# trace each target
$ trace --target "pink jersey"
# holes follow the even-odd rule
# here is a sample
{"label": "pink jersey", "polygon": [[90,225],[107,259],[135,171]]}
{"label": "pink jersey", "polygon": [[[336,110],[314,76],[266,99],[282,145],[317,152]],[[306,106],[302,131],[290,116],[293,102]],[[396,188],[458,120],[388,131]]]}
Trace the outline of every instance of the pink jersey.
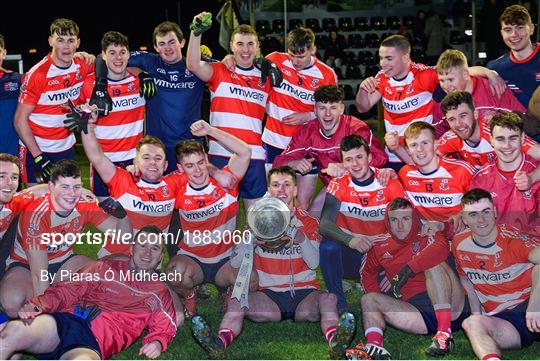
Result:
{"label": "pink jersey", "polygon": [[26,207],[34,201],[34,195],[31,191],[27,189],[17,193],[13,195],[12,200],[8,203],[0,206],[0,241],[11,223]]}
{"label": "pink jersey", "polygon": [[[252,159],[262,160],[266,158],[264,149],[262,145],[262,123],[265,113],[270,87],[269,80],[264,85],[260,81],[260,71],[254,67],[247,69],[236,67],[235,72],[230,72],[222,62],[211,63],[213,70],[213,74],[207,85],[211,91],[210,124],[244,141],[252,147]],[[209,154],[227,157],[231,157],[231,152],[216,141],[211,139],[209,143]]]}
{"label": "pink jersey", "polygon": [[[293,246],[271,251],[256,246],[254,259],[255,265],[259,278],[259,287],[262,289],[268,289],[279,292],[283,292],[291,290],[308,289],[319,289],[319,285],[316,279],[316,274],[315,270],[310,268],[303,259],[301,246],[297,244],[291,245]],[[302,225],[298,231],[304,233],[307,239],[306,242],[310,242],[318,248],[322,238],[318,232],[319,224],[318,220],[311,216],[306,212],[299,209],[294,209],[294,216],[299,220]]]}
{"label": "pink jersey", "polygon": [[[477,169],[479,169],[485,165],[492,164],[496,161],[496,155],[490,141],[491,133],[489,125],[480,118],[476,121],[480,131],[480,142],[474,145],[472,145],[458,137],[452,130],[447,131],[438,141],[438,146],[437,151],[444,156],[445,156],[457,153],[465,161]],[[528,152],[532,146],[533,146],[537,143],[526,135],[522,148],[523,152]]]}
{"label": "pink jersey", "polygon": [[[520,102],[515,97],[510,89],[511,88],[506,88],[503,94],[499,98],[497,95],[493,95],[489,85],[489,81],[485,78],[481,77],[471,76],[473,89],[472,92],[472,96],[475,108],[480,118],[490,117],[501,111],[513,111],[526,112],[526,110]],[[443,114],[441,107],[441,102],[436,102],[434,108],[434,122],[437,123],[437,122],[445,119],[445,114]]]}
{"label": "pink jersey", "polygon": [[[165,176],[157,183],[153,183],[147,182],[141,179],[135,180],[130,173],[124,169],[117,167],[114,177],[107,184],[111,196],[120,202],[126,211],[129,218],[132,224],[134,234],[147,225],[154,225],[160,228],[163,232],[167,232],[174,208],[176,196],[181,186],[186,183],[186,178],[184,174],[179,172],[175,172]],[[130,250],[129,244],[117,243],[108,242],[99,252],[100,257],[110,254],[117,253],[129,254]]]}
{"label": "pink jersey", "polygon": [[538,162],[526,154],[523,154],[523,160],[519,167],[514,172],[502,172],[496,164],[490,164],[480,169],[476,175],[472,178],[471,188],[480,188],[490,192],[492,196],[493,202],[497,210],[497,222],[510,225],[528,233],[540,234],[540,221],[539,217],[540,205],[540,183],[534,183],[531,188],[526,191],[521,191],[516,188],[514,178],[515,173],[519,170],[528,173],[532,172],[537,167]]}
{"label": "pink jersey", "polygon": [[434,237],[418,236],[416,240],[408,244],[401,240],[396,239],[388,234],[386,239],[375,243],[368,253],[360,274],[362,287],[366,293],[371,292],[381,292],[377,279],[380,270],[384,270],[387,277],[391,279],[400,272],[405,265],[409,265],[416,274],[407,281],[402,289],[403,297],[404,302],[417,295],[426,292],[426,283],[423,271],[435,266],[447,259],[449,252],[449,243],[440,232],[437,232]]}
{"label": "pink jersey", "polygon": [[[409,72],[405,78],[398,80],[388,77],[381,70],[376,77],[378,81],[378,90],[382,97],[382,101],[384,109],[384,120],[386,132],[397,131],[402,144],[404,131],[412,122],[423,121],[433,124],[433,102],[432,95],[438,83],[438,78],[435,69],[421,64],[412,63]],[[394,153],[388,151],[389,159],[392,162],[402,162]]]}
{"label": "pink jersey", "polygon": [[[82,232],[87,225],[98,226],[110,217],[93,201],[80,200],[70,214],[66,216],[59,215],[55,210],[50,193],[35,200],[26,207],[19,220],[18,227],[17,239],[7,261],[8,265],[14,262],[28,263],[26,250],[39,250],[46,251],[50,264],[63,262],[73,254],[73,244],[76,239],[69,239],[64,235],[68,234],[76,235]],[[63,243],[52,244],[55,240]],[[54,234],[63,236],[55,238]]]}
{"label": "pink jersey", "polygon": [[157,340],[162,346],[162,352],[166,352],[168,346],[176,334],[176,317],[172,299],[168,288],[162,281],[149,279],[143,280],[136,279],[130,269],[128,261],[120,260],[105,260],[91,263],[72,276],[68,281],[56,283],[47,289],[43,295],[32,298],[29,302],[39,307],[44,313],[61,312],[73,313],[74,304],[84,304],[97,306],[101,312],[90,324],[91,330],[96,339],[103,359],[109,359],[131,345],[138,340],[144,330],[149,331],[142,339],[142,344],[146,345]]}
{"label": "pink jersey", "polygon": [[399,173],[399,178],[404,188],[408,198],[419,212],[424,220],[446,222],[449,218],[461,211],[460,201],[464,193],[468,191],[471,180],[475,170],[468,163],[461,161],[438,157],[439,163],[438,168],[434,171],[428,174],[424,174],[419,171],[418,167],[410,165],[404,166]]}
{"label": "pink jersey", "polygon": [[29,117],[28,123],[39,147],[43,152],[56,153],[70,149],[75,143],[75,136],[68,131],[63,122],[69,109],[61,107],[70,99],[77,105],[84,79],[88,74],[93,72],[93,66],[88,66],[83,59],[74,58],[70,66],[66,68],[61,68],[55,65],[50,54],[25,73],[23,79],[18,103],[30,105],[35,107]]}
{"label": "pink jersey", "polygon": [[[330,137],[325,136],[322,132],[318,120],[315,119],[304,125],[295,133],[290,143],[281,155],[277,156],[274,160],[273,167],[285,165],[291,161],[302,159],[306,157],[313,158],[321,170],[327,167],[329,163],[341,163],[340,141],[347,135],[356,134],[362,136],[366,141],[370,147],[372,158],[371,165],[375,167],[382,167],[387,161],[387,157],[378,140],[373,134],[367,124],[360,120],[350,115],[341,115],[337,131]],[[326,186],[332,179],[327,175],[319,172],[319,176]]]}
{"label": "pink jersey", "polygon": [[221,187],[214,178],[210,178],[210,183],[201,189],[196,189],[188,184],[181,187],[176,198],[176,206],[179,210],[180,220],[184,234],[184,240],[178,244],[179,248],[178,254],[185,254],[195,258],[205,263],[216,263],[230,255],[234,245],[232,236],[236,228],[236,217],[238,213],[238,182],[234,190],[227,190]]}
{"label": "pink jersey", "polygon": [[321,85],[337,85],[337,77],[334,71],[324,63],[313,57],[309,66],[299,71],[295,69],[286,53],[273,52],[266,57],[281,70],[283,77],[283,81],[280,87],[271,89],[268,100],[266,124],[262,135],[262,139],[265,143],[277,148],[282,149],[286,148],[295,132],[302,126],[298,125],[288,125],[281,122],[282,118],[294,113],[303,113],[307,112],[312,113],[311,119],[315,118],[314,109],[314,91]]}
{"label": "pink jersey", "polygon": [[467,277],[473,285],[485,313],[491,315],[513,308],[517,305],[528,300],[531,289],[531,281],[533,264],[527,259],[531,250],[539,245],[540,239],[519,233],[517,229],[501,224],[498,228],[498,234],[495,242],[487,247],[475,243],[471,230],[467,230],[455,236],[452,243],[453,247],[452,251],[457,265],[458,275]]}
{"label": "pink jersey", "polygon": [[[128,74],[126,78],[118,81],[108,80],[108,90],[113,102],[113,106],[111,111],[107,116],[99,118],[95,131],[96,137],[106,156],[113,162],[118,162],[130,160],[135,158],[136,148],[139,141],[143,136],[145,113],[145,99],[139,95],[139,81],[138,77]],[[81,97],[82,102],[89,101],[91,96],[95,81],[95,75],[91,75],[84,81]]]}
{"label": "pink jersey", "polygon": [[340,203],[340,209],[336,220],[336,224],[342,231],[353,236],[363,235],[370,236],[381,236],[386,239],[386,229],[385,216],[386,208],[389,202],[398,197],[404,197],[404,191],[403,187],[399,181],[391,178],[386,186],[382,186],[377,179],[379,173],[378,169],[372,168],[374,175],[373,180],[368,184],[360,184],[353,180],[349,173],[341,177],[333,179],[327,187],[327,192],[336,198]]}

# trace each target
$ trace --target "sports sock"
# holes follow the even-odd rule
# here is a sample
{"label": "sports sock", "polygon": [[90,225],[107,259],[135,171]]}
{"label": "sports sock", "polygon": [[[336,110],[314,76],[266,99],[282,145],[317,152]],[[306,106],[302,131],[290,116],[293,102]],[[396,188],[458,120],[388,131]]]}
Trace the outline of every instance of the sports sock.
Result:
{"label": "sports sock", "polygon": [[491,354],[487,354],[482,357],[481,360],[501,360],[500,355],[493,353],[489,353]]}
{"label": "sports sock", "polygon": [[331,347],[332,345],[332,341],[334,340],[337,330],[337,326],[335,325],[328,327],[324,332],[325,337],[328,342]]}
{"label": "sports sock", "polygon": [[445,332],[451,335],[452,334],[451,327],[451,316],[452,318],[451,309],[451,304],[434,304],[435,315],[437,320],[437,331]]}
{"label": "sports sock", "polygon": [[231,344],[234,338],[234,334],[233,331],[227,328],[220,328],[218,331],[218,335],[217,335],[221,340],[223,343],[225,349]]}
{"label": "sports sock", "polygon": [[365,330],[366,343],[370,343],[381,347],[383,346],[383,330],[377,327],[370,327]]}

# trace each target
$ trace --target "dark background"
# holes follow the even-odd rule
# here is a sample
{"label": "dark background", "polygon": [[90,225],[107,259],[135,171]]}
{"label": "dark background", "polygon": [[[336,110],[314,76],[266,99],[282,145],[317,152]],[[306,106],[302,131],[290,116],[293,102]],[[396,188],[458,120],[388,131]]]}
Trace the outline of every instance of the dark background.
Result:
{"label": "dark background", "polygon": [[[49,52],[50,48],[47,41],[50,23],[57,18],[64,17],[76,21],[80,28],[80,34],[81,44],[79,49],[95,54],[101,51],[99,43],[104,32],[111,30],[118,31],[128,36],[130,41],[130,50],[138,50],[140,46],[144,45],[148,47],[148,51],[154,51],[152,41],[152,34],[154,27],[163,21],[168,20],[179,23],[185,37],[189,37],[189,24],[195,15],[203,11],[210,11],[215,17],[223,3],[217,0],[191,0],[169,1],[121,2],[112,0],[107,2],[101,1],[42,1],[38,3],[16,0],[7,0],[1,5],[0,34],[5,35],[8,54],[21,54],[23,57],[25,72]],[[226,52],[218,45],[219,23],[214,23],[213,29],[204,34],[203,43],[209,46],[219,60]],[[29,54],[28,50],[33,48],[38,50],[36,54]]]}

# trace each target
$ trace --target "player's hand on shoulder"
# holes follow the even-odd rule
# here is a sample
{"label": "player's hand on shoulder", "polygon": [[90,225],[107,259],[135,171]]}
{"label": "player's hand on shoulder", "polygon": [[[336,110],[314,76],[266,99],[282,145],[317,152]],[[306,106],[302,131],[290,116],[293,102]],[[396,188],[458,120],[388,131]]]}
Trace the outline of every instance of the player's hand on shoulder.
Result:
{"label": "player's hand on shoulder", "polygon": [[223,58],[222,62],[226,67],[229,71],[233,72],[235,70],[236,66],[236,62],[234,58],[234,55],[230,54],[228,54]]}
{"label": "player's hand on shoulder", "polygon": [[158,341],[154,341],[142,346],[138,354],[146,357],[152,359],[158,358],[161,354],[162,350],[162,346],[160,342]]}
{"label": "player's hand on shoulder", "polygon": [[74,54],[74,58],[77,58],[83,60],[87,65],[91,65],[95,63],[96,59],[96,58],[93,54],[89,54],[89,53],[83,51],[79,51]]}
{"label": "player's hand on shoulder", "polygon": [[380,168],[378,174],[377,181],[383,186],[387,186],[391,178],[392,179],[398,179],[398,177],[394,169],[390,168]]}
{"label": "player's hand on shoulder", "polygon": [[490,71],[488,76],[487,77],[492,94],[499,98],[502,96],[506,89],[506,83],[504,79],[496,72],[494,71]]}
{"label": "player's hand on shoulder", "polygon": [[301,125],[305,124],[311,120],[311,113],[307,112],[303,113],[293,113],[286,116],[282,118],[282,123],[289,125]]}

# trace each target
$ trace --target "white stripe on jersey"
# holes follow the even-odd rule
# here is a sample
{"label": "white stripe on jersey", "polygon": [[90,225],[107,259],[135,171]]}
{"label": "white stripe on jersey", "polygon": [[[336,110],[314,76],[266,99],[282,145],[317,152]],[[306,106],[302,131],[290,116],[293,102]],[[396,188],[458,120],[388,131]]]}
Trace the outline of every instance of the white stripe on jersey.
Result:
{"label": "white stripe on jersey", "polygon": [[[76,141],[74,135],[70,134],[67,138],[59,140],[58,139],[54,140],[47,139],[39,137],[35,135],[34,136],[38,145],[42,149],[46,149],[47,152],[51,153],[55,153],[64,151],[70,149],[74,145]],[[25,145],[20,140],[19,144]]]}
{"label": "white stripe on jersey", "polygon": [[432,124],[433,117],[434,116],[430,115],[422,118],[413,119],[415,120],[412,122],[400,125],[396,124],[392,124],[389,120],[385,119],[384,118],[385,128],[386,132],[393,131],[397,131],[399,136],[403,136],[404,133],[408,126],[413,123],[421,121],[426,122],[430,124]]}
{"label": "white stripe on jersey", "polygon": [[63,122],[66,118],[65,114],[58,115],[52,114],[37,114],[37,115],[33,113],[29,115],[29,120],[35,124],[41,127],[52,128],[62,128],[65,126]]}
{"label": "white stripe on jersey", "polygon": [[495,271],[491,271],[479,269],[467,268],[461,268],[465,273],[471,282],[476,285],[499,285],[503,280],[505,284],[514,280],[533,267],[533,263],[518,263],[506,268]]}
{"label": "white stripe on jersey", "polygon": [[269,101],[267,105],[267,114],[279,115],[280,116],[284,117],[295,113],[295,111],[280,107],[272,102]]}
{"label": "white stripe on jersey", "polygon": [[246,87],[241,86],[241,85],[223,81],[219,85],[216,90],[212,94],[212,99],[215,97],[236,98],[240,98],[244,101],[256,104],[261,106],[266,107],[268,95],[265,91],[262,91],[254,88]]}
{"label": "white stripe on jersey", "polygon": [[73,210],[67,217],[63,217],[59,215],[54,211],[50,212],[50,222],[51,220],[50,226],[51,228],[55,228],[62,225],[70,223],[72,220],[81,217],[81,215],[77,209],[73,209]]}
{"label": "white stripe on jersey", "polygon": [[80,94],[82,88],[83,82],[81,81],[67,88],[51,91],[47,91],[42,93],[38,101],[38,104],[43,105],[60,105],[68,102],[68,99],[74,100],[78,98]]}
{"label": "white stripe on jersey", "polygon": [[453,207],[459,205],[462,197],[463,197],[463,193],[432,193],[414,192],[406,190],[405,192],[408,199],[410,199],[415,206],[421,206],[426,208]]}
{"label": "white stripe on jersey", "polygon": [[[273,89],[274,91],[283,95],[290,96],[296,100],[307,105],[312,105],[313,107],[314,101],[314,97],[313,94],[315,93],[304,88],[291,83],[284,79],[282,85],[279,87],[274,87]],[[278,114],[273,112],[270,114]]]}
{"label": "white stripe on jersey", "polygon": [[483,304],[487,302],[491,302],[500,303],[494,310],[488,313],[488,315],[492,315],[505,310],[524,301],[520,298],[531,292],[531,286],[521,291],[517,291],[513,293],[497,295],[498,296],[492,296],[486,295],[482,293],[475,289],[475,292],[478,297],[480,302]]}
{"label": "white stripe on jersey", "polygon": [[277,148],[281,149],[285,149],[290,142],[292,138],[292,137],[282,135],[278,133],[276,133],[272,131],[267,128],[264,129],[262,140],[267,144],[269,144]]}
{"label": "white stripe on jersey", "polygon": [[385,214],[386,204],[382,204],[378,206],[371,206],[367,207],[359,205],[359,203],[351,203],[342,201],[340,207],[340,212],[348,217],[354,218],[360,220],[368,222],[371,221],[379,221],[384,219]]}
{"label": "white stripe on jersey", "polygon": [[[224,147],[219,143],[211,140],[209,143],[209,155],[217,155],[227,157],[231,157],[232,153],[228,149]],[[251,159],[258,160],[262,160],[266,159],[266,153],[265,149],[261,146],[250,145],[252,152]]]}
{"label": "white stripe on jersey", "polygon": [[[95,131],[96,137],[99,139],[116,139],[120,140],[124,138],[136,136],[143,132],[144,123],[144,119],[141,119],[128,124],[114,125],[109,126],[99,125],[96,126]],[[110,134],[112,130],[114,130],[114,134]]]}
{"label": "white stripe on jersey", "polygon": [[[141,215],[149,216],[159,218],[168,215],[172,211],[174,207],[175,199],[173,199],[162,201],[153,201],[149,200],[147,201],[141,200],[138,196],[127,193],[125,193],[117,199],[123,206],[127,211],[131,211]],[[164,181],[156,184],[156,188],[163,186]],[[153,185],[144,182],[146,188],[151,188]]]}
{"label": "white stripe on jersey", "polygon": [[[62,68],[57,66],[53,63],[48,69],[46,77],[48,78],[52,78],[76,72],[80,69],[80,66],[73,61],[72,61],[71,65],[67,68]],[[48,60],[48,57],[45,57],[44,60]]]}
{"label": "white stripe on jersey", "polygon": [[[426,105],[433,100],[432,93],[424,91],[414,96],[409,96],[405,99],[396,101],[383,98],[383,105],[385,109],[389,112],[393,114],[403,114],[410,113],[414,109],[418,109]],[[418,121],[418,118],[413,120]]]}
{"label": "white stripe on jersey", "polygon": [[215,127],[223,127],[239,129],[248,130],[260,134],[262,130],[262,123],[261,119],[254,118],[247,115],[234,113],[220,112],[218,113],[211,113],[210,118],[210,123]]}
{"label": "white stripe on jersey", "polygon": [[[136,94],[132,94],[119,97],[115,97],[112,99],[113,105],[111,112],[112,113],[123,111],[132,110],[140,107],[145,105],[144,99],[137,92]],[[134,81],[132,77],[131,81]]]}
{"label": "white stripe on jersey", "polygon": [[[315,271],[310,269],[294,274],[294,276],[288,274],[284,275],[274,274],[270,274],[257,269],[257,272],[259,276],[259,286],[265,288],[276,291],[288,290],[293,281],[293,277],[295,282],[305,281],[313,279]],[[307,285],[303,287],[299,287],[295,285],[293,289],[315,288],[311,285]],[[269,287],[273,285],[281,285],[287,287]]]}
{"label": "white stripe on jersey", "polygon": [[134,159],[136,154],[136,149],[132,149],[128,151],[104,152],[104,155],[108,158],[113,162],[120,162],[128,160]]}

